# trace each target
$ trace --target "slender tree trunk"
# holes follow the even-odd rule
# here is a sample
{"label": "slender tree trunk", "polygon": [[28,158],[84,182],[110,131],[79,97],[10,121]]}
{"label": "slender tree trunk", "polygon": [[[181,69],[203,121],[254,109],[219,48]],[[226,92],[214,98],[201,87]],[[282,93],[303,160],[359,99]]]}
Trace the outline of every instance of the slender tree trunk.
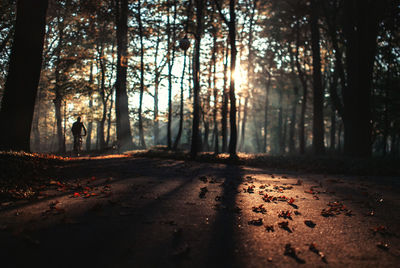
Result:
{"label": "slender tree trunk", "polygon": [[159,84],[159,80],[157,77],[155,82],[154,89],[154,117],[153,115],[154,123],[153,133],[154,135],[154,145],[158,145],[159,143],[159,127],[158,108],[158,98]]}
{"label": "slender tree trunk", "polygon": [[142,148],[146,148],[146,145],[144,137],[143,121],[142,116],[143,97],[144,91],[144,53],[143,32],[143,28],[141,16],[141,0],[139,0],[138,3],[138,16],[137,14],[139,27],[140,47],[140,89],[139,104],[139,108],[138,112],[139,120],[138,125],[139,123],[139,147]]}
{"label": "slender tree trunk", "polygon": [[59,36],[58,43],[56,50],[57,59],[55,63],[55,98],[53,102],[55,106],[55,112],[57,131],[57,152],[64,153],[66,148],[64,141],[63,135],[62,122],[62,113],[61,109],[63,100],[63,92],[61,92],[61,86],[65,79],[62,72],[61,68],[62,60],[61,55],[61,51],[64,41],[64,30],[65,26],[63,21],[60,21],[60,17],[58,17],[59,31],[58,32]]}
{"label": "slender tree trunk", "polygon": [[40,139],[39,122],[39,118],[41,114],[40,103],[40,94],[39,92],[36,102],[37,102],[36,109],[36,113],[34,113],[32,125],[33,143],[33,151],[40,151]]}
{"label": "slender tree trunk", "polygon": [[237,119],[238,133],[239,137],[238,138],[240,141],[240,137],[241,131],[240,132],[242,120],[241,119],[243,107],[242,109],[242,99],[240,94],[239,96],[238,102],[237,115]]}
{"label": "slender tree trunk", "polygon": [[335,144],[336,136],[336,110],[333,108],[332,107],[331,114],[331,121],[330,138],[330,151],[335,151],[335,150],[336,142]]}
{"label": "slender tree trunk", "polygon": [[271,81],[271,73],[266,70],[268,78],[265,89],[266,90],[265,95],[264,114],[264,125],[263,146],[263,152],[266,153],[267,151],[267,143],[268,125],[268,113],[269,97],[269,93]]}
{"label": "slender tree trunk", "polygon": [[204,126],[203,142],[202,143],[203,151],[209,152],[208,151],[210,150],[209,139],[210,128],[208,120],[204,114],[203,118]]}
{"label": "slender tree trunk", "polygon": [[168,51],[168,112],[167,133],[167,145],[170,150],[172,147],[172,134],[171,132],[172,122],[172,70],[174,63],[175,53],[176,31],[176,26],[175,28],[177,13],[176,1],[174,1],[174,12],[172,32],[172,45],[170,40],[171,36],[171,28],[169,14],[169,6],[168,4],[167,21],[167,25],[168,37],[167,41]]}
{"label": "slender tree trunk", "polygon": [[180,92],[180,116],[178,133],[174,143],[173,149],[176,150],[180,141],[183,129],[184,115],[184,81],[186,65],[186,58],[187,52],[188,51],[184,50],[184,61],[182,71],[181,81]]}
{"label": "slender tree trunk", "polygon": [[105,145],[104,128],[107,115],[107,101],[105,91],[105,75],[106,71],[103,56],[103,44],[100,45],[99,56],[98,60],[99,62],[101,75],[100,80],[100,91],[99,89],[102,105],[102,116],[99,122],[98,130],[97,132],[100,150],[104,150],[105,149]]}
{"label": "slender tree trunk", "polygon": [[[110,99],[110,104],[108,108],[107,117],[107,127],[106,134],[107,132],[105,143],[106,148],[109,147],[110,138],[110,134],[112,122],[111,123],[112,117],[112,111],[114,103],[114,97],[113,99],[114,93],[114,85],[115,87],[113,76],[114,78],[115,65],[115,61],[114,57],[112,57],[110,74],[109,83],[108,87],[110,90],[108,98]],[[115,42],[112,42],[111,53],[113,56],[115,49]]]}
{"label": "slender tree trunk", "polygon": [[322,84],[321,66],[320,47],[320,36],[318,22],[318,8],[316,0],[311,0],[311,41],[312,47],[313,69],[313,141],[313,148],[314,154],[323,154],[325,150],[324,143],[324,131],[323,108],[323,94],[324,92]]}
{"label": "slender tree trunk", "polygon": [[67,103],[68,102],[64,101],[64,113],[63,120],[64,124],[63,131],[63,151],[65,154],[66,150],[66,130],[67,114]]}
{"label": "slender tree trunk", "polygon": [[63,140],[62,120],[62,114],[61,110],[62,104],[62,99],[60,91],[57,81],[56,80],[55,98],[53,101],[55,108],[55,114],[57,130],[57,152],[61,153],[65,152],[65,148]]}
{"label": "slender tree trunk", "polygon": [[227,42],[226,49],[224,67],[223,74],[224,72],[224,81],[223,90],[222,103],[221,116],[222,148],[222,152],[227,152],[228,139],[227,136],[227,129],[228,109],[228,103],[229,101],[227,88],[228,80],[227,74],[228,66],[229,46]]}
{"label": "slender tree trunk", "polygon": [[286,112],[284,117],[285,119],[283,123],[282,141],[282,142],[280,150],[282,154],[285,154],[286,152],[286,145],[287,137],[287,133],[288,119],[287,121],[288,117],[287,115]]}
{"label": "slender tree trunk", "polygon": [[[88,123],[87,129],[86,146],[86,150],[89,151],[91,150],[91,139],[92,133],[93,121],[92,123],[93,118],[90,118],[90,120]],[[90,112],[92,112],[93,102],[92,89],[89,93],[89,103],[88,107]],[[90,65],[89,84],[92,85],[93,83],[93,63],[92,61]]]}
{"label": "slender tree trunk", "polygon": [[100,146],[101,143],[100,138],[101,136],[100,131],[101,127],[101,123],[100,121],[96,121],[96,150],[100,150],[101,148],[100,149],[101,144]]}
{"label": "slender tree trunk", "polygon": [[337,141],[338,146],[337,148],[338,152],[341,152],[339,153],[343,152],[342,143],[342,135],[343,123],[340,122],[339,124],[338,131],[338,143]]}
{"label": "slender tree trunk", "polygon": [[128,45],[127,37],[128,37],[127,33],[128,27],[127,28],[128,14],[128,0],[116,0],[116,13],[117,35],[117,64],[116,87],[116,110],[116,124],[117,140],[120,148],[126,149],[132,147],[132,139],[129,116],[129,111],[127,90],[126,85],[128,56],[127,53],[127,43]]}
{"label": "slender tree trunk", "polygon": [[218,123],[217,119],[218,107],[218,93],[216,73],[216,64],[217,44],[217,38],[216,34],[214,34],[213,39],[213,53],[212,57],[213,69],[213,93],[214,101],[213,120],[214,124],[213,133],[214,154],[217,155],[219,154],[219,138]]}
{"label": "slender tree trunk", "polygon": [[211,72],[209,72],[209,88],[204,102],[203,103],[203,107],[202,111],[203,118],[204,132],[202,145],[203,151],[209,151],[209,142],[210,124],[209,120],[210,100],[210,90],[209,90],[211,87]]}
{"label": "slender tree trunk", "polygon": [[170,150],[171,148],[171,132],[172,110],[172,73],[171,52],[171,31],[170,14],[170,10],[169,1],[167,4],[167,52],[168,74],[168,111],[167,132],[167,145]]}
{"label": "slender tree trunk", "polygon": [[191,151],[191,155],[194,159],[196,157],[199,149],[199,134],[200,112],[200,101],[199,97],[200,89],[200,47],[202,31],[203,15],[203,0],[196,0],[196,22],[195,47],[193,61],[193,81],[194,85],[193,92],[193,119],[192,132]]}
{"label": "slender tree trunk", "polygon": [[344,119],[343,110],[343,104],[338,95],[337,91],[337,87],[339,76],[340,78],[341,88],[342,92],[346,91],[347,86],[346,83],[346,78],[344,69],[343,65],[343,61],[342,57],[343,53],[342,49],[339,48],[337,34],[338,30],[336,26],[337,24],[337,18],[336,20],[337,14],[334,12],[330,12],[326,7],[326,2],[322,3],[324,9],[328,31],[331,41],[334,52],[335,60],[335,64],[334,79],[330,88],[330,95],[332,104],[338,113],[342,120]]}
{"label": "slender tree trunk", "polygon": [[[257,0],[252,0],[254,1],[249,1],[253,4],[249,12],[250,13],[249,20],[249,26],[248,49],[248,55],[247,74],[247,78],[248,98],[254,97],[253,80],[254,67],[253,60],[253,47],[254,25],[256,22],[255,18],[255,14],[257,7]],[[258,130],[257,117],[257,112],[255,112],[255,105],[252,105],[251,110],[254,112],[250,115],[252,118],[254,123],[253,124],[254,128],[253,134],[255,138],[257,146],[257,150],[261,148],[258,137],[259,135]],[[240,147],[243,149],[245,149],[244,145],[246,141],[245,138],[246,124],[244,124],[244,128],[242,130],[242,143]],[[246,113],[244,114],[244,118],[246,118],[245,123],[247,120],[247,116],[248,110],[246,104],[245,106]]]}
{"label": "slender tree trunk", "polygon": [[399,147],[399,145],[398,138],[399,138],[396,132],[392,132],[391,137],[391,145],[390,154],[393,156],[397,156],[398,151]]}
{"label": "slender tree trunk", "polygon": [[230,11],[229,32],[229,36],[231,51],[230,49],[231,55],[231,59],[230,72],[231,74],[229,94],[230,104],[230,130],[229,153],[231,158],[235,158],[236,156],[237,135],[236,116],[236,108],[235,85],[235,81],[234,77],[236,64],[236,19],[235,0],[230,0]]}
{"label": "slender tree trunk", "polygon": [[298,76],[302,85],[303,90],[301,106],[301,110],[299,126],[299,153],[304,155],[305,151],[306,138],[305,135],[305,116],[307,108],[308,87],[306,77],[306,75],[302,69],[300,64],[299,57],[299,41],[300,43],[299,37],[300,33],[298,24],[296,24],[296,56],[295,54],[296,67],[298,74]]}
{"label": "slender tree trunk", "polygon": [[248,108],[249,96],[246,96],[245,99],[243,111],[243,116],[241,130],[241,140],[239,148],[239,151],[243,151],[245,150],[244,146],[245,142],[245,138],[246,128],[247,118]]}
{"label": "slender tree trunk", "polygon": [[282,87],[281,89],[277,89],[279,90],[278,95],[278,118],[278,125],[276,135],[278,139],[278,153],[281,154],[283,153],[282,149],[283,145],[283,128],[283,92]]}
{"label": "slender tree trunk", "polygon": [[113,89],[110,93],[110,104],[107,117],[107,133],[106,142],[106,146],[109,147],[110,137],[111,125],[112,125],[111,121],[112,117],[112,110],[114,102],[114,99],[112,97],[113,93]]}
{"label": "slender tree trunk", "polygon": [[291,117],[289,131],[289,152],[291,153],[295,153],[295,134],[296,116],[297,110],[298,96],[298,92],[299,90],[295,85],[294,90],[294,94],[292,104]]}

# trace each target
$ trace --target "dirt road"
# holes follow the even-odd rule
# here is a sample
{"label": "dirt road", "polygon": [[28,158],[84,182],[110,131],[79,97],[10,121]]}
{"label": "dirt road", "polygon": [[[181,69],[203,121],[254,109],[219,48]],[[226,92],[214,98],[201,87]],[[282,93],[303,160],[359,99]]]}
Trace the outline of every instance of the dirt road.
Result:
{"label": "dirt road", "polygon": [[2,267],[274,267],[397,267],[400,262],[400,178],[381,177],[329,176],[289,173],[276,173],[258,168],[219,164],[123,157],[106,159],[96,158],[69,162],[59,167],[57,176],[44,186],[37,200],[2,203],[0,207],[0,258]]}

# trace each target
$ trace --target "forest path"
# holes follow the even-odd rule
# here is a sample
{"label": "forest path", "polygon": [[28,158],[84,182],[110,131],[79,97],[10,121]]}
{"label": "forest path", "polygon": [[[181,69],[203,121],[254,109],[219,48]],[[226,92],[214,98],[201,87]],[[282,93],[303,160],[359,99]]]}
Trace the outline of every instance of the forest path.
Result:
{"label": "forest path", "polygon": [[307,267],[394,267],[400,263],[400,178],[314,175],[297,173],[272,173],[268,170],[243,166],[202,163],[185,161],[122,157],[105,159],[99,158],[72,160],[59,167],[58,176],[43,188],[38,200],[17,202],[0,206],[0,255],[2,267],[247,267],[290,267],[303,265]]}

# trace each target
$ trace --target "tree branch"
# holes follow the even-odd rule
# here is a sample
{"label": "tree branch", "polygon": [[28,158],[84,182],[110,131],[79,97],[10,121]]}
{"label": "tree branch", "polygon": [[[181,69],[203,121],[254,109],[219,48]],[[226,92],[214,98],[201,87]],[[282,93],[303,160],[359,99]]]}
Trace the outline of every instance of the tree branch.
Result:
{"label": "tree branch", "polygon": [[221,6],[219,2],[219,0],[214,0],[214,2],[217,8],[219,14],[221,18],[227,25],[228,26],[229,26],[229,22],[226,17],[222,12],[222,10]]}

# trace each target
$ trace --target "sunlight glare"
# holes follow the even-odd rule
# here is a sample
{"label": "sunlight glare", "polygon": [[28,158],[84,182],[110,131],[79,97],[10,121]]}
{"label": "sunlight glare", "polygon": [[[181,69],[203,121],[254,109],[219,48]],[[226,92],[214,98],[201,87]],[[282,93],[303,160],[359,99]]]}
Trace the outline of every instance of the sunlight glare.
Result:
{"label": "sunlight glare", "polygon": [[243,91],[247,84],[247,72],[242,69],[244,68],[240,65],[242,64],[237,64],[236,70],[235,71],[231,77],[233,77],[235,80],[235,90],[237,94]]}

